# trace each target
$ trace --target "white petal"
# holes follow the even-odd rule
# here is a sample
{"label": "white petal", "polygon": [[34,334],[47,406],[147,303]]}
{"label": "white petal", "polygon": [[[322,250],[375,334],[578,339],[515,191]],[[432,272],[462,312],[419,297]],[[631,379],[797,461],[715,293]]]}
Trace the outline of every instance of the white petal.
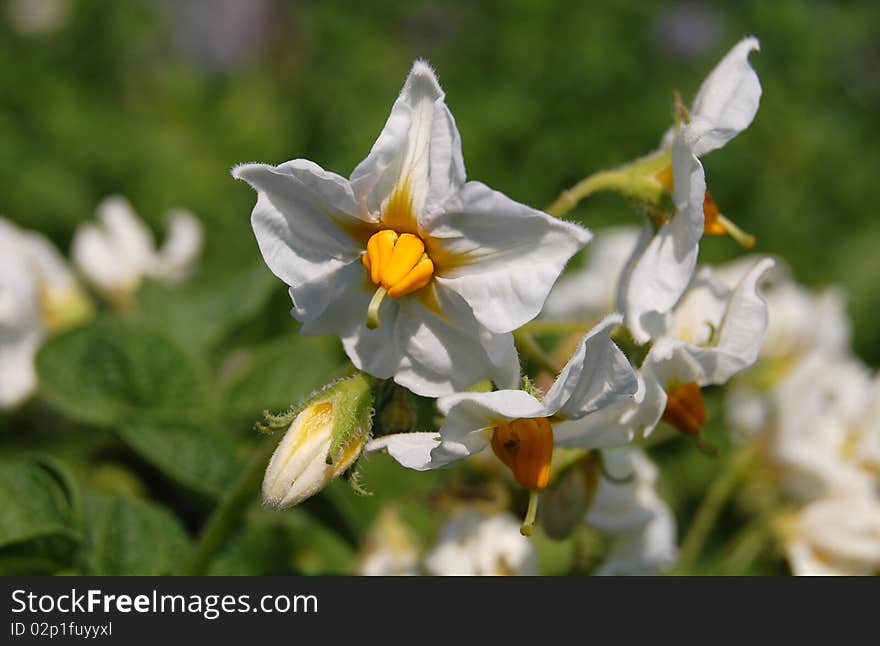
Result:
{"label": "white petal", "polygon": [[233,176],[249,183],[259,193],[251,221],[263,257],[272,272],[290,286],[295,305],[294,315],[303,322],[308,322],[321,315],[328,305],[332,285],[341,279],[339,273],[348,265],[358,260],[364,248],[348,233],[368,226],[364,218],[369,219],[357,205],[347,180],[329,172],[306,160],[294,160],[276,167],[260,164],[239,165],[233,171]]}
{"label": "white petal", "polygon": [[168,227],[165,241],[157,254],[156,260],[149,273],[154,276],[169,281],[178,281],[186,277],[191,273],[196,262],[201,253],[204,242],[204,229],[199,219],[189,211],[182,209],[175,209],[168,214]]}
{"label": "white petal", "polygon": [[575,420],[620,401],[632,400],[639,387],[638,376],[625,356],[609,337],[612,331],[623,320],[615,313],[606,318],[585,335],[544,399],[545,406],[558,417],[569,420]]}
{"label": "white petal", "polygon": [[683,130],[697,156],[701,156],[724,145],[751,123],[757,111],[762,90],[758,76],[747,60],[750,52],[759,50],[758,39],[749,36],[738,43],[711,72],[702,85],[694,101],[691,112],[691,121]]}
{"label": "white petal", "polygon": [[639,389],[632,398],[619,401],[577,420],[554,424],[554,437],[556,445],[561,446],[583,448],[615,448],[625,446],[638,437],[649,435],[658,423],[666,406],[666,393],[653,378],[646,379],[639,376]]}
{"label": "white petal", "polygon": [[379,212],[382,204],[401,181],[409,179],[415,212],[419,214],[432,209],[435,204],[464,183],[465,172],[459,135],[454,119],[444,103],[444,94],[431,67],[423,61],[416,61],[382,131],[369,154],[352,172],[351,181],[357,199],[372,212]]}
{"label": "white petal", "polygon": [[395,334],[403,349],[400,365],[395,375],[396,382],[423,396],[436,397],[465,389],[482,379],[490,379],[502,387],[514,387],[519,380],[520,366],[511,334],[495,334],[484,329],[474,318],[467,305],[456,294],[446,294],[441,287],[436,290],[442,314],[430,310],[413,297],[401,300],[398,328]]}
{"label": "white petal", "polygon": [[438,283],[460,294],[472,308],[477,319],[487,328],[498,333],[512,331],[538,315],[553,285],[571,256],[589,241],[591,234],[580,226],[556,219],[525,205],[516,202],[478,182],[468,182],[460,192],[443,205],[443,213],[432,220],[428,233],[433,243],[452,259],[451,266],[446,267],[440,262],[436,279]]}
{"label": "white petal", "polygon": [[15,249],[0,243],[0,409],[10,409],[16,407],[34,392],[37,386],[37,378],[34,366],[34,357],[43,336],[35,277],[27,271]]}
{"label": "white petal", "polygon": [[459,393],[439,399],[437,405],[441,412],[446,415],[446,419],[439,432],[442,439],[440,446],[432,450],[432,462],[445,464],[468,456],[485,448],[491,440],[491,430],[501,422],[524,418],[544,417],[548,415],[546,407],[531,395],[519,390],[502,390],[493,392],[473,393]]}
{"label": "white petal", "polygon": [[519,381],[520,369],[512,334],[496,335],[482,328],[473,317],[467,305],[456,295],[437,289],[435,293],[439,312],[427,307],[412,294],[398,299],[385,298],[380,310],[381,325],[375,330],[368,330],[365,324],[367,308],[373,292],[365,287],[364,269],[358,261],[340,271],[335,282],[327,287],[325,296],[329,304],[319,317],[303,326],[303,334],[335,334],[341,337],[348,356],[359,369],[381,378],[394,378],[397,383],[423,396],[436,397],[463,390],[483,379],[490,379],[502,387],[513,387]]}
{"label": "white petal", "polygon": [[155,252],[155,244],[152,234],[143,221],[136,213],[129,202],[120,196],[112,196],[103,200],[96,209],[97,219],[103,227],[114,249],[120,256],[125,258],[128,264],[143,273],[154,262]]}
{"label": "white petal", "polygon": [[431,451],[439,445],[439,434],[435,432],[408,432],[383,436],[369,442],[364,449],[368,452],[384,450],[402,466],[419,471],[434,468],[439,465],[431,462]]}
{"label": "white petal", "polygon": [[71,246],[71,255],[73,264],[86,280],[106,296],[111,297],[133,291],[142,280],[142,270],[128,259],[120,248],[116,246],[110,235],[97,225],[84,222],[77,227]]}
{"label": "white petal", "polygon": [[621,283],[621,293],[627,325],[638,343],[644,343],[656,335],[657,328],[662,325],[662,316],[672,308],[687,288],[695,269],[704,223],[703,204],[706,187],[703,169],[698,160],[677,139],[673,149],[673,171],[675,175],[675,194],[676,212],[671,221],[663,225],[653,238],[643,237],[643,244],[636,247],[629,271],[625,271]]}

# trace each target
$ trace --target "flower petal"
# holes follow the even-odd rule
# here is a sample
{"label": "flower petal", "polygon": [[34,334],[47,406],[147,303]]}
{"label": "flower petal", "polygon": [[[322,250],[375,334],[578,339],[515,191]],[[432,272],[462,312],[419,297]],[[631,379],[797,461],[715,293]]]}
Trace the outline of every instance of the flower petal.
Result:
{"label": "flower petal", "polygon": [[648,436],[658,423],[666,406],[666,394],[654,379],[646,379],[639,376],[639,389],[631,399],[621,400],[579,419],[554,424],[555,445],[580,448],[615,448],[625,446],[640,436]]}
{"label": "flower petal", "polygon": [[465,173],[459,134],[454,119],[444,102],[444,94],[433,71],[426,62],[418,60],[414,64],[400,94],[382,131],[367,157],[356,167],[351,176],[351,183],[357,200],[373,213],[378,212],[395,187],[405,180],[409,179],[414,208],[417,214],[429,209],[464,183]]}
{"label": "flower petal", "polygon": [[662,326],[662,316],[672,308],[687,288],[695,269],[704,222],[703,203],[706,188],[704,172],[699,160],[684,147],[678,138],[673,148],[673,171],[675,175],[674,197],[676,205],[676,213],[670,222],[663,225],[653,237],[646,231],[640,245],[636,247],[628,269],[624,271],[621,281],[621,299],[628,327],[638,343],[645,343],[658,333],[658,328]]}
{"label": "flower petal", "polygon": [[357,205],[347,180],[327,171],[306,160],[293,160],[277,167],[261,164],[240,165],[233,169],[233,176],[249,183],[259,193],[251,221],[263,257],[272,272],[290,286],[295,305],[294,316],[305,323],[314,319],[326,309],[332,291],[329,287],[339,280],[339,272],[360,257],[364,246],[352,237],[372,226],[368,217]]}
{"label": "flower petal", "polygon": [[0,409],[13,409],[33,393],[37,386],[37,377],[34,365],[34,358],[43,336],[36,282],[22,263],[15,247],[6,248],[5,241],[0,241]]}
{"label": "flower petal", "polygon": [[577,419],[620,401],[631,400],[639,388],[638,376],[625,356],[610,338],[611,331],[620,324],[622,318],[617,314],[611,314],[586,334],[550,389],[544,399],[545,406],[558,417],[569,420]]}
{"label": "flower petal", "polygon": [[591,234],[580,226],[553,218],[528,206],[516,202],[478,182],[468,182],[463,189],[444,204],[442,213],[432,220],[428,232],[433,248],[429,251],[438,268],[436,279],[439,284],[460,294],[468,303],[481,324],[496,333],[512,331],[538,315],[550,290],[571,256],[589,241]]}
{"label": "flower petal", "polygon": [[173,209],[168,216],[168,228],[165,241],[157,253],[155,261],[149,272],[153,276],[169,281],[177,281],[187,277],[191,272],[202,250],[204,242],[204,229],[199,219],[189,211],[182,209]]}
{"label": "flower petal", "polygon": [[443,465],[433,463],[431,459],[431,451],[439,445],[439,434],[435,432],[409,432],[383,436],[369,442],[364,449],[368,452],[384,450],[402,466],[419,471],[431,469]]}
{"label": "flower petal", "polygon": [[693,103],[690,123],[682,130],[697,157],[723,146],[731,139],[750,125],[757,111],[762,91],[759,79],[748,61],[750,52],[759,50],[759,41],[752,36],[742,40],[725,56],[704,81]]}
{"label": "flower petal", "polygon": [[440,429],[441,445],[432,450],[432,463],[445,464],[466,457],[485,448],[491,440],[491,430],[502,423],[521,418],[533,418],[547,416],[548,412],[545,406],[529,394],[519,390],[500,390],[500,391],[476,393],[459,393],[439,399],[437,403],[439,410],[447,417]]}

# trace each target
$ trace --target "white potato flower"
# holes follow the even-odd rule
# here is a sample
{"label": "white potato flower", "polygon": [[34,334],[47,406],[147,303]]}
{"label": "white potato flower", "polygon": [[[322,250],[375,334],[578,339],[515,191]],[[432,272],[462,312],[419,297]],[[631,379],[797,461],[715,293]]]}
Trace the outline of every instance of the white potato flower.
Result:
{"label": "white potato flower", "polygon": [[606,408],[622,402],[638,402],[644,391],[642,383],[624,355],[610,339],[610,332],[621,320],[617,314],[608,317],[585,336],[551,388],[543,398],[522,390],[502,390],[491,392],[464,392],[441,398],[437,405],[446,418],[438,433],[426,432],[394,434],[374,439],[366,450],[385,450],[403,466],[418,470],[438,468],[480,452],[490,445],[496,455],[512,472],[518,483],[532,493],[531,501],[523,531],[529,533],[534,522],[538,493],[548,486],[554,446],[593,448],[625,445],[633,439],[631,434],[588,422]]}
{"label": "white potato flower", "polygon": [[653,574],[672,567],[678,555],[675,517],[669,505],[657,494],[656,487],[659,473],[656,466],[640,448],[629,447],[602,452],[606,469],[617,481],[602,478],[585,519],[586,523],[612,538],[612,545],[609,555],[596,574],[602,575],[642,575]]}
{"label": "white potato flower", "polygon": [[683,125],[678,130],[667,133],[658,156],[662,156],[664,150],[671,152],[671,162],[657,173],[656,181],[672,195],[675,211],[670,220],[661,223],[649,221],[622,276],[620,300],[626,323],[637,342],[644,343],[651,337],[647,327],[675,305],[689,284],[696,266],[700,240],[705,233],[730,233],[748,246],[750,239],[722,215],[707,190],[705,174],[699,158],[725,144],[749,125],[757,112],[761,91],[760,81],[747,59],[750,53],[759,49],[758,39],[751,37],[742,40],[726,55],[703,82]]}
{"label": "white potato flower", "polygon": [[57,249],[43,235],[21,229],[6,219],[0,217],[0,409],[9,409],[18,406],[36,390],[37,380],[34,359],[41,343],[49,333],[61,330],[81,322],[92,314],[91,304]]}
{"label": "white potato flower", "polygon": [[74,235],[71,252],[73,263],[86,280],[108,300],[118,305],[126,305],[145,277],[171,283],[185,279],[193,270],[202,250],[204,239],[202,223],[191,212],[181,209],[173,209],[167,214],[168,229],[165,241],[157,250],[152,234],[127,200],[119,196],[105,198],[97,207],[97,223],[90,222],[81,224]]}
{"label": "white potato flower", "polygon": [[432,397],[450,394],[488,377],[507,388],[519,379],[519,366],[510,332],[538,315],[551,288],[570,257],[590,239],[590,232],[514,201],[478,182],[466,182],[459,133],[433,71],[425,62],[416,61],[380,135],[366,159],[356,167],[349,180],[324,170],[309,160],[297,159],[280,165],[246,164],[235,167],[232,175],[249,183],[258,193],[251,224],[268,267],[290,287],[294,317],[301,321],[303,334],[335,334],[341,337],[347,354],[358,368],[380,378],[389,378],[419,394]]}
{"label": "white potato flower", "polygon": [[357,565],[357,574],[365,576],[403,576],[419,574],[421,553],[417,539],[401,518],[395,507],[385,507],[372,525],[366,535],[362,552]]}
{"label": "white potato flower", "polygon": [[437,541],[424,557],[423,564],[428,574],[442,576],[538,575],[537,553],[533,544],[520,534],[518,521],[509,513],[488,515],[474,509],[461,509],[441,528]]}
{"label": "white potato flower", "polygon": [[800,576],[836,576],[873,575],[880,574],[880,500],[875,496],[846,496],[823,498],[811,503],[781,524],[787,558],[793,574]]}

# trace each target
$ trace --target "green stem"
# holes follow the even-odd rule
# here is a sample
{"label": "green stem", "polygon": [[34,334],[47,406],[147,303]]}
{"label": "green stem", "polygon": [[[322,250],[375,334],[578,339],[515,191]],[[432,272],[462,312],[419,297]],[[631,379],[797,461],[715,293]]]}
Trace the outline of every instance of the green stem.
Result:
{"label": "green stem", "polygon": [[538,363],[540,367],[555,375],[559,372],[560,368],[552,358],[544,351],[532,335],[520,329],[514,332],[514,338],[519,349],[528,355]]}
{"label": "green stem", "polygon": [[581,200],[598,191],[616,188],[620,182],[620,173],[616,170],[608,170],[595,173],[585,178],[569,189],[563,191],[551,205],[544,209],[546,213],[557,217],[561,217],[573,209]]}
{"label": "green stem", "polygon": [[277,446],[277,441],[266,440],[255,450],[251,460],[233,487],[222,498],[203,528],[186,574],[192,576],[204,575],[217,553],[233,530],[239,525],[239,521],[250,506],[250,503],[258,490],[270,457]]}
{"label": "green stem", "polygon": [[692,522],[683,542],[679,559],[674,571],[677,574],[689,573],[702,552],[703,546],[729,497],[735,490],[752,465],[753,453],[750,447],[744,446],[731,456],[713,481],[693,518]]}

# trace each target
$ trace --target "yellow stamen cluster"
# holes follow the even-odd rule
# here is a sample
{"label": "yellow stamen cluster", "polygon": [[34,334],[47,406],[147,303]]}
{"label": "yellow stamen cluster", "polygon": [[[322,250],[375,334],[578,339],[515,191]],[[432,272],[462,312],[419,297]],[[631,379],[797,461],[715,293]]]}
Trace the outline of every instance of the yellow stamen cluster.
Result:
{"label": "yellow stamen cluster", "polygon": [[371,280],[375,285],[384,287],[389,297],[396,298],[417,291],[429,283],[434,273],[434,264],[425,252],[425,246],[422,240],[416,235],[409,233],[399,234],[391,229],[385,229],[371,236],[367,244],[367,251],[362,257],[362,261],[368,272]]}

